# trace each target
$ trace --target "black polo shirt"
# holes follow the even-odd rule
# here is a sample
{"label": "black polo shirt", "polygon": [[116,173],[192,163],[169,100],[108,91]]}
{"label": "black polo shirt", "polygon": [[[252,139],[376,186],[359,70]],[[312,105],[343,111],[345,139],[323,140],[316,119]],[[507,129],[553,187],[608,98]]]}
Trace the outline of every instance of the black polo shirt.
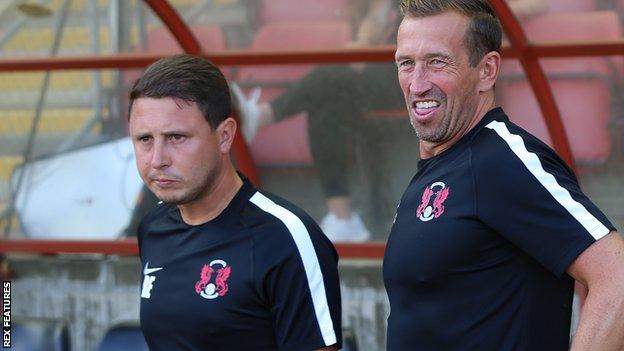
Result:
{"label": "black polo shirt", "polygon": [[310,217],[301,210],[281,199],[259,191],[245,178],[243,186],[228,206],[218,217],[206,223],[195,226],[184,223],[176,206],[161,204],[148,214],[140,225],[138,235],[143,272],[140,313],[141,327],[151,350],[309,350],[341,343],[340,296],[337,268],[338,257],[333,246]]}
{"label": "black polo shirt", "polygon": [[444,153],[419,161],[419,169],[402,197],[388,242],[383,265],[384,280],[392,309],[388,321],[388,350],[568,350],[573,288],[573,279],[564,272],[575,258],[590,245],[615,228],[581,191],[574,174],[549,147],[508,120],[501,108],[490,110],[480,123]]}

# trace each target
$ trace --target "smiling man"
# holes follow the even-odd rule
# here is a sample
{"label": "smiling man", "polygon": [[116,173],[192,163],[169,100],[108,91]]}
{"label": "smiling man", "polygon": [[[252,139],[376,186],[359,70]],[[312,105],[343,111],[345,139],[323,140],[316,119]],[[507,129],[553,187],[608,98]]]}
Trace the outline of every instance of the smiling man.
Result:
{"label": "smiling man", "polygon": [[140,311],[141,327],[151,350],[336,350],[341,346],[340,295],[337,269],[337,255],[331,243],[307,214],[284,200],[258,190],[233,167],[229,154],[237,126],[230,114],[230,96],[228,86],[221,72],[205,59],[188,55],[178,55],[162,59],[150,66],[134,85],[130,94],[129,125],[140,175],[147,186],[162,202],[145,217],[139,225],[138,236],[143,273]]}
{"label": "smiling man", "polygon": [[401,7],[404,17],[398,32],[396,59],[399,80],[413,128],[419,138],[421,159],[418,170],[401,199],[384,258],[383,271],[391,308],[388,324],[387,350],[568,350],[574,278],[587,287],[589,291],[572,346],[572,350],[620,350],[624,342],[624,241],[600,210],[582,193],[574,174],[549,147],[511,122],[494,101],[494,85],[500,69],[501,26],[487,0],[402,0]]}

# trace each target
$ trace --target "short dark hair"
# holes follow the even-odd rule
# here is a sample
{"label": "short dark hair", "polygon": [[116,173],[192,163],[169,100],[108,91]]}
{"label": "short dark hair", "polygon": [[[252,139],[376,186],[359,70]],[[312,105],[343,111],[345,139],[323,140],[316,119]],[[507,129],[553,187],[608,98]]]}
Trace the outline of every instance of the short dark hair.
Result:
{"label": "short dark hair", "polygon": [[187,54],[181,54],[163,58],[150,65],[143,74],[134,84],[129,95],[129,119],[133,103],[137,99],[142,97],[159,98],[171,97],[188,102],[195,102],[209,124],[214,129],[224,120],[230,116],[231,110],[231,100],[229,88],[226,80],[221,71],[212,63],[204,58]]}
{"label": "short dark hair", "polygon": [[470,65],[475,67],[486,53],[493,51],[501,53],[502,30],[500,22],[488,0],[400,0],[400,6],[401,12],[404,17],[409,17],[418,18],[436,15],[449,11],[454,11],[466,16],[470,19],[470,24],[465,34],[465,44],[469,54]]}

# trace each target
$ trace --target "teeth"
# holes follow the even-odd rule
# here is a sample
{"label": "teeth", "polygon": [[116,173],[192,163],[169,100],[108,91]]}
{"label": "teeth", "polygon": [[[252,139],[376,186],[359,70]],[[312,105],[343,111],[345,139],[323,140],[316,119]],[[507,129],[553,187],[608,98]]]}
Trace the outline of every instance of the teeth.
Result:
{"label": "teeth", "polygon": [[431,108],[439,106],[439,103],[434,101],[423,101],[419,102],[416,102],[416,108],[423,109]]}

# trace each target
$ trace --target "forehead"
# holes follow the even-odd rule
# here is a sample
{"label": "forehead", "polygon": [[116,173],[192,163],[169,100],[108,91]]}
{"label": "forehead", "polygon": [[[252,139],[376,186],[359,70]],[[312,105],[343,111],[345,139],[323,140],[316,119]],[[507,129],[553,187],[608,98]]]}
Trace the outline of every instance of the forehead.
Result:
{"label": "forehead", "polygon": [[468,17],[453,11],[449,11],[441,14],[430,16],[417,18],[413,17],[405,17],[401,23],[398,31],[397,40],[397,56],[417,56],[426,55],[432,53],[442,53],[455,56],[461,52],[465,52],[464,41],[464,37],[469,21]]}
{"label": "forehead", "polygon": [[129,123],[131,131],[139,128],[146,129],[187,129],[201,128],[209,125],[195,102],[189,102],[169,97],[159,98],[142,97],[134,100],[130,114],[130,119]]}

